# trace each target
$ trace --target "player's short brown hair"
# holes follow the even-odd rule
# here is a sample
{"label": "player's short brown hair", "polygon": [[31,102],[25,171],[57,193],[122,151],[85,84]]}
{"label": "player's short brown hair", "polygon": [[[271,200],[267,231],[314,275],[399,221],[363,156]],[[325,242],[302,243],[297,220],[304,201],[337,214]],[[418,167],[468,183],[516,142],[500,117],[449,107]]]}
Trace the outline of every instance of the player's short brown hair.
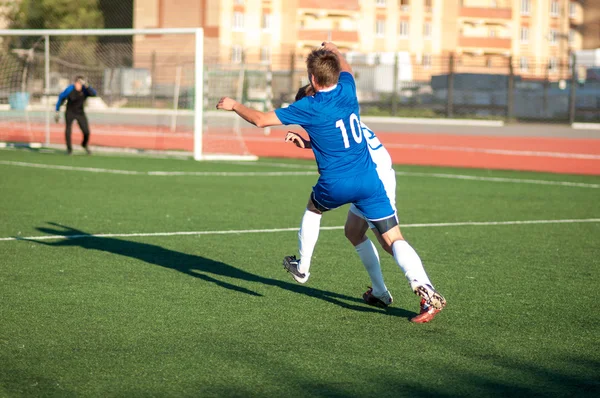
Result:
{"label": "player's short brown hair", "polygon": [[306,61],[308,73],[314,77],[316,84],[322,87],[329,87],[338,83],[341,67],[339,60],[336,55],[331,51],[323,49],[314,49],[308,56]]}
{"label": "player's short brown hair", "polygon": [[295,101],[298,101],[302,99],[307,96],[311,96],[315,94],[314,90],[310,84],[304,86],[302,86],[298,91],[295,97]]}

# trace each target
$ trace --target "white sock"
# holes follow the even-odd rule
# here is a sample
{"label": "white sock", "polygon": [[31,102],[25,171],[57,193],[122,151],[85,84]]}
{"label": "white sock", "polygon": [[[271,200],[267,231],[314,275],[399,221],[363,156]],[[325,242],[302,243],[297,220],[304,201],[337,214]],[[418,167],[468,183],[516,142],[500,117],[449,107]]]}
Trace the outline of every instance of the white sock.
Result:
{"label": "white sock", "polygon": [[414,249],[404,240],[395,241],[392,246],[395,260],[404,273],[406,277],[411,285],[411,289],[415,285],[429,284],[433,287],[425,271],[420,258]]}
{"label": "white sock", "polygon": [[300,261],[299,271],[302,273],[308,273],[310,267],[312,255],[319,236],[320,223],[322,215],[312,212],[307,209],[304,214],[301,224],[301,227],[298,233]]}
{"label": "white sock", "polygon": [[380,261],[378,253],[373,243],[367,238],[366,240],[355,247],[358,254],[369,275],[372,284],[373,294],[378,297],[384,294],[388,290],[384,283],[380,263]]}

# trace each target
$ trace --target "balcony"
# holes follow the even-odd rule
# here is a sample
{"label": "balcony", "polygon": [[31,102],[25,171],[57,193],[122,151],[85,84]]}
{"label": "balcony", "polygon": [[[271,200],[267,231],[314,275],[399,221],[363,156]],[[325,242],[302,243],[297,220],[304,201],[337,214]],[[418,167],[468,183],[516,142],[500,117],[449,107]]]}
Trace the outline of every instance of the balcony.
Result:
{"label": "balcony", "polygon": [[472,47],[484,49],[504,49],[509,50],[511,47],[511,38],[485,37],[471,37],[461,36],[458,41],[459,47]]}
{"label": "balcony", "polygon": [[326,30],[299,30],[299,34],[298,39],[304,41],[323,41],[328,40],[330,33],[331,35],[331,41],[336,42],[358,42],[359,39],[357,31]]}
{"label": "balcony", "polygon": [[473,18],[488,19],[512,19],[512,8],[497,8],[475,7],[462,7],[460,10],[460,16],[463,17]]}
{"label": "balcony", "polygon": [[320,0],[299,0],[298,8],[303,9],[312,9],[333,10],[356,11],[360,11],[360,5],[358,0],[330,0],[326,1]]}

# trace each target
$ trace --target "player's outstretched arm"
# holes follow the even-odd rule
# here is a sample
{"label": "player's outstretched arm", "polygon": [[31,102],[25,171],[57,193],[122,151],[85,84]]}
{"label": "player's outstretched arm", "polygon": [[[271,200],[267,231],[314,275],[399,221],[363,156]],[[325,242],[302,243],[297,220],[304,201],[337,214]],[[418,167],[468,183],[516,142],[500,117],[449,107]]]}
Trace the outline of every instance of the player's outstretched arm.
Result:
{"label": "player's outstretched arm", "polygon": [[217,109],[221,109],[229,111],[233,111],[245,120],[254,125],[261,128],[272,126],[283,125],[274,111],[264,112],[259,111],[249,108],[238,102],[228,97],[222,97],[216,107]]}
{"label": "player's outstretched arm", "polygon": [[311,141],[305,139],[300,135],[294,132],[290,131],[288,131],[285,138],[285,142],[290,142],[294,143],[297,147],[304,149],[310,149],[312,148]]}
{"label": "player's outstretched arm", "polygon": [[322,46],[327,50],[328,50],[332,52],[337,56],[340,63],[342,73],[343,72],[347,72],[353,75],[353,71],[351,66],[350,65],[341,53],[338,48],[334,43],[330,42],[323,42]]}

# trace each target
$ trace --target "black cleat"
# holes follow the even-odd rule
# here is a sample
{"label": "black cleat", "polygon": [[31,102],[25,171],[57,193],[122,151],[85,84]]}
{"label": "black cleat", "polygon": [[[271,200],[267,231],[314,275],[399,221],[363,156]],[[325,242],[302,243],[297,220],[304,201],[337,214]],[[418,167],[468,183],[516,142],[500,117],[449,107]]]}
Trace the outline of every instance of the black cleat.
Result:
{"label": "black cleat", "polygon": [[309,271],[305,274],[299,271],[300,260],[297,259],[296,256],[286,256],[283,260],[283,264],[284,268],[288,271],[297,282],[302,284],[306,283],[310,275]]}
{"label": "black cleat", "polygon": [[366,303],[370,305],[379,307],[384,308],[388,307],[394,301],[391,295],[388,290],[381,296],[376,296],[372,294],[372,289],[370,286],[369,289],[363,294],[363,298]]}

